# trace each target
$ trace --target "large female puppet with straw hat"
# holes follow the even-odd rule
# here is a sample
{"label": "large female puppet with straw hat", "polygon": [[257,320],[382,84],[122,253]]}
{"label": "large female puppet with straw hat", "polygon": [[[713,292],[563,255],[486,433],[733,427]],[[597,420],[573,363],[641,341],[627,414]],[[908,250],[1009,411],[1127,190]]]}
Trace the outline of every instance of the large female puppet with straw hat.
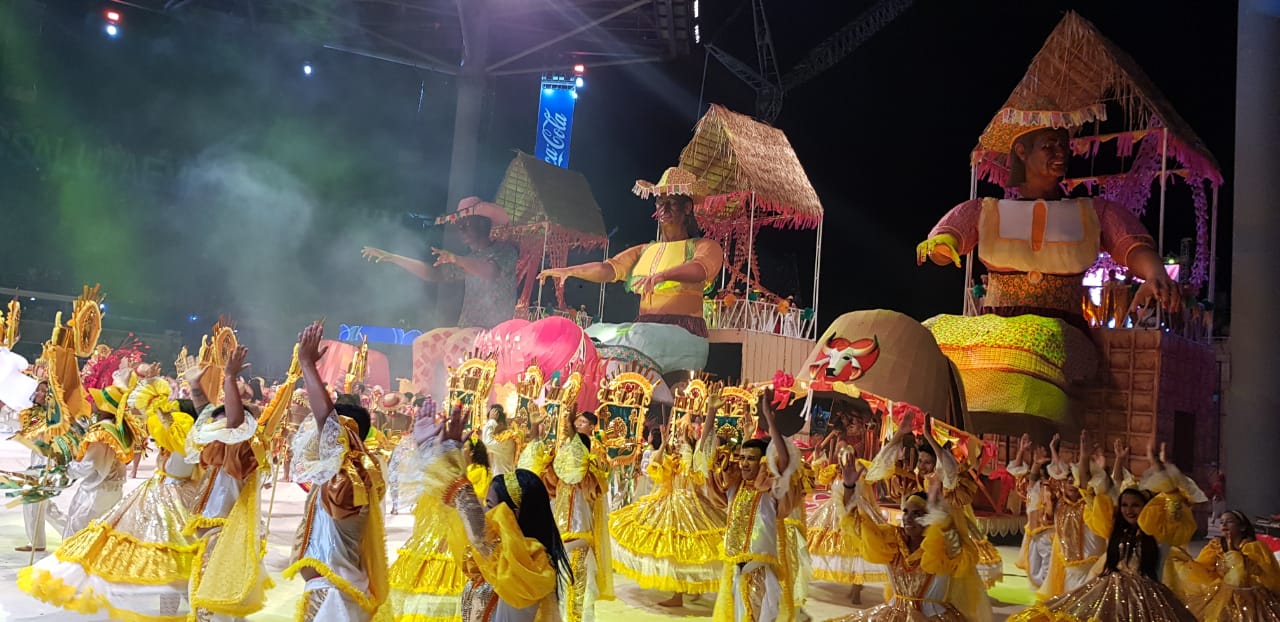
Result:
{"label": "large female puppet with straw hat", "polygon": [[1048,436],[1048,428],[1071,422],[1067,396],[1073,383],[1090,379],[1096,369],[1096,351],[1082,317],[1083,275],[1097,260],[1101,250],[1145,281],[1137,300],[1155,299],[1172,311],[1180,304],[1176,286],[1165,271],[1152,238],[1138,219],[1124,207],[1101,199],[1065,197],[1061,183],[1070,157],[1070,133],[1084,124],[1105,120],[1105,108],[1100,104],[1066,112],[1049,102],[1038,101],[1001,110],[981,136],[982,149],[1007,154],[1010,172],[1007,184],[1010,199],[980,198],[961,203],[946,214],[917,248],[917,262],[961,266],[961,256],[974,250],[990,274],[982,315],[976,317],[938,316],[927,322],[943,351],[960,370],[971,415],[978,428],[988,432],[1020,433],[1029,429]]}
{"label": "large female puppet with straw hat", "polygon": [[639,179],[632,191],[642,198],[655,198],[656,208],[653,215],[659,226],[658,241],[632,247],[605,261],[545,270],[540,275],[540,279],[552,278],[558,281],[573,277],[596,283],[624,281],[628,290],[641,296],[638,318],[631,324],[594,324],[586,330],[592,338],[607,344],[633,347],[655,360],[665,373],[678,370],[699,370],[706,364],[708,328],[703,318],[703,297],[721,269],[724,255],[718,242],[701,237],[694,216],[694,207],[708,195],[707,184],[681,168],[673,167],[667,169],[657,184]]}

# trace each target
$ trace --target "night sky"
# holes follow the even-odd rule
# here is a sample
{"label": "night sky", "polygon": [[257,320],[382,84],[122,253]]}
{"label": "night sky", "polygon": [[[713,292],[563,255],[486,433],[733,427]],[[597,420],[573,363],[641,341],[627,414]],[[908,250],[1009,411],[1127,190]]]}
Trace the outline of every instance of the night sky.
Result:
{"label": "night sky", "polygon": [[[322,315],[341,322],[423,327],[425,290],[392,270],[360,263],[359,248],[365,244],[424,255],[427,236],[403,226],[403,213],[444,211],[455,91],[450,77],[319,48],[296,26],[274,34],[246,33],[229,22],[181,23],[169,17],[128,12],[124,37],[107,39],[96,17],[106,2],[54,2],[35,20],[30,0],[0,0],[0,201],[9,234],[0,250],[0,284],[61,292],[76,291],[80,282],[102,282],[118,313],[182,330],[190,313],[260,318],[263,329]],[[1226,178],[1219,227],[1219,291],[1229,286],[1236,10],[1233,2],[949,2],[919,1],[837,66],[789,93],[776,125],[787,133],[826,209],[820,326],[849,309],[891,308],[919,318],[960,310],[961,270],[914,266],[914,247],[948,208],[968,197],[968,152],[1065,10],[1076,10],[1135,58],[1222,164]],[[706,103],[752,114],[755,94],[700,49],[675,62],[588,70],[573,129],[572,166],[588,178],[616,248],[651,239],[651,207],[629,193],[635,178],[655,179],[676,161]],[[538,77],[517,76],[492,81],[476,194],[491,199],[514,149],[533,151]],[[872,3],[863,1],[775,2],[766,3],[783,74],[808,50]],[[807,302],[811,289],[813,233],[788,231],[762,235],[760,249],[766,286]],[[728,21],[739,0],[703,0],[703,36],[743,59],[755,59],[749,9]],[[1167,244],[1195,234],[1190,200],[1176,189],[1170,194]],[[605,319],[622,320],[634,314],[634,299],[611,291]],[[594,302],[594,286],[570,287],[571,301]],[[305,60],[317,69],[309,78],[300,69]]]}

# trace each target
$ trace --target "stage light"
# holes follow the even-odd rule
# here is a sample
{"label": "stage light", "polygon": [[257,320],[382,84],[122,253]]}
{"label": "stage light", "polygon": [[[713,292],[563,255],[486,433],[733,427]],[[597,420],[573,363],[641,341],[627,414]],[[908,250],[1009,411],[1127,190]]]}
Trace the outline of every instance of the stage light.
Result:
{"label": "stage light", "polygon": [[30,300],[31,301],[33,302],[37,300],[37,298],[35,297],[31,297]]}
{"label": "stage light", "polygon": [[113,10],[109,10],[105,12],[105,17],[108,21],[112,22],[117,23],[121,21],[121,14],[118,12]]}
{"label": "stage light", "polygon": [[574,73],[579,75],[585,73],[585,64],[574,64],[573,69]]}
{"label": "stage light", "polygon": [[308,76],[312,75],[314,70],[311,64],[308,62],[303,64],[303,73]]}
{"label": "stage light", "polygon": [[117,25],[109,23],[105,27],[105,32],[108,36],[113,38],[118,36],[120,31]]}
{"label": "stage light", "polygon": [[575,86],[578,88],[583,88],[585,83],[583,78],[580,76],[575,79]]}
{"label": "stage light", "polygon": [[108,307],[106,303],[100,303],[100,310],[105,313],[106,312]]}
{"label": "stage light", "polygon": [[571,97],[576,100],[578,98],[578,94],[575,89],[572,91],[571,92]]}
{"label": "stage light", "polygon": [[544,88],[543,91],[545,95],[549,95],[553,94],[554,90],[551,88]]}
{"label": "stage light", "polygon": [[192,314],[187,317],[188,321],[193,323],[199,321],[200,317],[196,314]]}

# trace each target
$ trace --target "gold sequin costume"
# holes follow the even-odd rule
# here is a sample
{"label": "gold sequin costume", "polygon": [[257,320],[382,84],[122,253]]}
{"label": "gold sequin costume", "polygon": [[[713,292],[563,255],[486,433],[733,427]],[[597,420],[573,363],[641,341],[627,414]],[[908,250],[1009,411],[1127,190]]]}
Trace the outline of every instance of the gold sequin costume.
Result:
{"label": "gold sequin costume", "polygon": [[960,512],[945,505],[932,505],[920,522],[927,525],[923,539],[915,550],[910,549],[904,528],[884,523],[878,506],[871,503],[865,490],[867,483],[865,478],[858,483],[852,502],[856,509],[848,514],[844,524],[848,536],[857,538],[867,559],[872,562],[885,564],[889,575],[886,591],[887,603],[840,618],[838,622],[990,622],[992,609],[976,571],[978,552],[972,540],[961,536],[965,518]]}
{"label": "gold sequin costume", "polygon": [[558,448],[552,463],[558,483],[553,509],[570,561],[573,578],[562,600],[562,614],[565,622],[594,621],[594,601],[613,599],[613,578],[607,508],[608,456],[600,439],[592,440],[589,448],[583,441],[580,434],[572,433]]}
{"label": "gold sequin costume", "polygon": [[[399,622],[450,622],[460,620],[460,602],[467,579],[461,561],[456,559],[450,548],[449,538],[452,533],[461,533],[463,527],[455,510],[445,505],[438,494],[428,494],[422,487],[422,478],[428,464],[425,448],[417,447],[412,438],[406,437],[397,451],[403,458],[399,465],[401,484],[416,494],[414,531],[400,548],[388,574],[389,595],[375,619]],[[468,479],[479,495],[484,495],[491,476],[488,468],[474,464],[467,467]]]}
{"label": "gold sequin costume", "polygon": [[190,571],[197,547],[197,539],[182,532],[190,516],[188,508],[196,494],[195,467],[184,460],[185,440],[194,420],[177,409],[177,403],[169,400],[169,386],[161,379],[145,380],[128,402],[142,412],[148,412],[147,423],[150,434],[162,451],[162,468],[104,515],[65,541],[55,554],[19,572],[18,587],[25,592],[41,600],[76,613],[106,612],[112,619],[140,622],[178,622],[186,619],[189,611],[186,601]]}
{"label": "gold sequin costume", "polygon": [[888,579],[887,569],[883,565],[870,563],[863,556],[860,543],[857,539],[846,534],[842,524],[845,497],[850,491],[846,491],[842,482],[837,481],[839,465],[829,464],[819,471],[817,481],[820,486],[829,488],[830,496],[809,518],[806,538],[807,546],[812,562],[814,580],[845,584],[881,583]]}
{"label": "gold sequin costume", "polygon": [[[1192,622],[1196,618],[1169,587],[1142,573],[1139,565],[1142,554],[1142,539],[1127,538],[1117,544],[1121,557],[1114,570],[1106,570],[1080,587],[1010,617],[1009,622],[1092,622],[1096,620],[1141,620],[1145,622]],[[1188,503],[1203,500],[1203,493],[1171,464],[1149,470],[1142,483],[1142,488],[1158,493],[1143,509],[1138,519],[1138,528],[1159,542],[1176,546],[1184,546],[1195,533],[1196,524]],[[1102,473],[1103,482],[1094,499],[1096,506],[1090,513],[1090,530],[1110,535],[1116,518],[1108,482]],[[1168,581],[1173,579],[1172,572],[1165,572]]]}
{"label": "gold sequin costume", "polygon": [[1203,548],[1198,556],[1193,559],[1181,548],[1171,550],[1171,567],[1175,576],[1169,579],[1171,586],[1201,622],[1280,622],[1280,566],[1269,548],[1256,540],[1246,541],[1235,550],[1224,550],[1222,538],[1214,538]]}
{"label": "gold sequin costume", "polygon": [[[799,546],[791,540],[797,536],[797,531],[789,528],[780,529],[797,505],[804,504],[800,470],[803,464],[797,449],[788,441],[782,449],[770,444],[756,480],[743,482],[737,465],[726,465],[712,474],[712,488],[723,495],[728,505],[722,577],[713,615],[714,622],[761,622],[795,619],[795,586],[800,572],[794,552]],[[786,471],[778,470],[778,451],[788,452],[789,460]]]}
{"label": "gold sequin costume", "polygon": [[724,536],[725,513],[705,499],[698,491],[706,482],[706,475],[693,469],[693,452],[685,446],[677,456],[666,452],[651,461],[646,470],[656,487],[650,494],[610,514],[609,528],[613,549],[613,569],[637,583],[641,588],[686,593],[707,593],[718,591],[721,577],[721,548]]}
{"label": "gold sequin costume", "polygon": [[517,522],[515,512],[504,502],[486,512],[476,489],[469,479],[461,450],[456,442],[446,441],[437,449],[427,468],[423,494],[443,500],[445,505],[455,509],[464,529],[449,530],[450,545],[456,558],[468,558],[468,580],[462,594],[461,611],[463,622],[488,622],[492,620],[515,620],[535,622],[552,622],[560,619],[556,599],[557,575],[546,550],[538,540],[525,536]]}

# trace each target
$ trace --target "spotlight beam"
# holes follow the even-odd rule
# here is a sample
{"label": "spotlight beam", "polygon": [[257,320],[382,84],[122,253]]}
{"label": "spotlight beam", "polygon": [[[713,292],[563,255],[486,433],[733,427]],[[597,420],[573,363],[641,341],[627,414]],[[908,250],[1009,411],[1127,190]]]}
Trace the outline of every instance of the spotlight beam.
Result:
{"label": "spotlight beam", "polygon": [[322,46],[327,49],[363,57],[427,70],[446,75],[457,75],[458,69],[446,66],[368,50],[350,47],[339,44],[326,44]]}
{"label": "spotlight beam", "polygon": [[[564,70],[564,64],[558,64],[547,66],[516,68],[491,72],[492,76],[505,76],[543,73]],[[662,62],[662,58],[658,56],[643,56],[641,57],[629,57],[605,61],[593,62],[589,65],[592,69],[601,67],[656,62]]]}
{"label": "spotlight beam", "polygon": [[449,63],[428,53],[381,34],[371,29],[366,28],[351,20],[334,14],[317,7],[311,1],[297,0],[290,0],[291,3],[333,21],[347,26],[398,49],[403,52],[418,58],[420,62],[445,67],[455,66],[460,63]]}

